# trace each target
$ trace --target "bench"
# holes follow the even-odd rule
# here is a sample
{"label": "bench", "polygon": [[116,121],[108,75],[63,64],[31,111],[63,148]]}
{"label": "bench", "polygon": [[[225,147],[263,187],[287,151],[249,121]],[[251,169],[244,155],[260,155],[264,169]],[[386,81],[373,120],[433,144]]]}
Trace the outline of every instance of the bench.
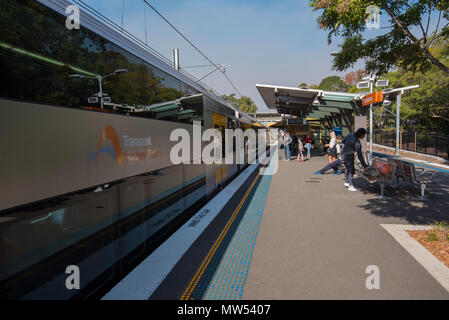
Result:
{"label": "bench", "polygon": [[400,182],[400,181],[416,186],[420,186],[421,194],[418,200],[425,200],[424,194],[427,184],[431,183],[433,178],[437,171],[430,170],[426,171],[422,168],[416,168],[414,164],[409,162],[398,159],[390,158],[389,161],[395,164],[397,168],[397,181]]}
{"label": "bench", "polygon": [[373,166],[365,168],[361,168],[357,170],[360,175],[367,181],[370,183],[379,183],[381,189],[381,193],[378,199],[385,199],[384,192],[385,186],[388,184],[394,186],[397,184],[397,171],[396,164],[385,159],[379,158],[373,158]]}

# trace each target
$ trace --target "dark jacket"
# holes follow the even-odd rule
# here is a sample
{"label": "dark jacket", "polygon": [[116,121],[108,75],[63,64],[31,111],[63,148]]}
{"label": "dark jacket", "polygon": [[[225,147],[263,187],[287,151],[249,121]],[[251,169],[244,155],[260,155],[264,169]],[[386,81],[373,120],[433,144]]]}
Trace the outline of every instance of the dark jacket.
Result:
{"label": "dark jacket", "polygon": [[367,165],[364,159],[362,154],[362,150],[360,140],[356,138],[354,134],[350,134],[344,138],[343,141],[344,146],[341,153],[341,156],[344,161],[347,161],[353,159],[354,153],[357,153],[359,160],[361,163],[363,167],[367,167]]}

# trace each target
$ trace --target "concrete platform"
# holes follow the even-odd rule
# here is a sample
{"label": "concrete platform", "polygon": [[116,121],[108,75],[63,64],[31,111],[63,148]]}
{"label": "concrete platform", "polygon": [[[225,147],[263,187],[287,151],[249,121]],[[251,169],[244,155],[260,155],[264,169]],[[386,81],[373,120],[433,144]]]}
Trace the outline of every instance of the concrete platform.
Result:
{"label": "concrete platform", "polygon": [[[370,185],[360,178],[355,177],[354,184],[359,191],[350,193],[343,185],[344,175],[335,176],[332,172],[324,175],[312,175],[328,162],[322,157],[313,157],[305,163],[279,161],[279,170],[272,178],[251,260],[242,298],[247,299],[449,299],[449,294],[380,224],[427,224],[437,220],[449,220],[449,173],[439,172],[434,178],[440,181],[433,184],[425,191],[429,201],[418,202],[412,199],[420,194],[418,188],[386,188],[385,195],[389,196],[389,200],[377,200],[380,190],[378,185]],[[367,277],[366,268],[374,264],[380,269],[380,289],[368,290],[365,285]]]}

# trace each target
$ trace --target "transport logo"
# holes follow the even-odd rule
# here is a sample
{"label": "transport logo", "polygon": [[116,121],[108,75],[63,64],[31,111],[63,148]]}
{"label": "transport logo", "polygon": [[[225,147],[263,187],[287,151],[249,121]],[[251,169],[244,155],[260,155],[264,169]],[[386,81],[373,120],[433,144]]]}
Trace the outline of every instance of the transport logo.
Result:
{"label": "transport logo", "polygon": [[[94,162],[99,154],[103,153],[107,153],[112,155],[116,160],[118,164],[123,164],[123,159],[122,152],[119,137],[114,128],[110,126],[106,126],[103,130],[100,139],[97,149],[96,153],[93,154],[91,158],[91,162]],[[110,140],[111,145],[102,146],[106,140]]]}
{"label": "transport logo", "polygon": [[[126,135],[119,136],[114,128],[110,126],[106,126],[102,132],[96,152],[92,153],[90,159],[90,163],[94,163],[100,154],[104,153],[109,154],[116,160],[118,164],[140,161],[150,158],[156,158],[160,156],[160,151],[150,148],[151,144],[151,137],[141,138],[132,138]],[[146,148],[143,151],[142,148]]]}

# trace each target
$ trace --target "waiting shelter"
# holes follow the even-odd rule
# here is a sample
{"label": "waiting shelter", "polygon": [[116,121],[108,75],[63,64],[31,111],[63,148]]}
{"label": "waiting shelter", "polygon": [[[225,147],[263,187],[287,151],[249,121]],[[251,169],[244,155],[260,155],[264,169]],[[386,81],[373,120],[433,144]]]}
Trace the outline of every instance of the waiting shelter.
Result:
{"label": "waiting shelter", "polygon": [[301,126],[306,124],[310,127],[320,128],[320,138],[323,133],[326,135],[336,127],[340,127],[344,136],[356,130],[360,127],[366,127],[366,117],[367,111],[366,107],[362,107],[362,98],[365,93],[356,93],[336,92],[313,89],[260,84],[255,84],[262,98],[270,110],[276,110],[277,113],[289,116],[283,125]]}

